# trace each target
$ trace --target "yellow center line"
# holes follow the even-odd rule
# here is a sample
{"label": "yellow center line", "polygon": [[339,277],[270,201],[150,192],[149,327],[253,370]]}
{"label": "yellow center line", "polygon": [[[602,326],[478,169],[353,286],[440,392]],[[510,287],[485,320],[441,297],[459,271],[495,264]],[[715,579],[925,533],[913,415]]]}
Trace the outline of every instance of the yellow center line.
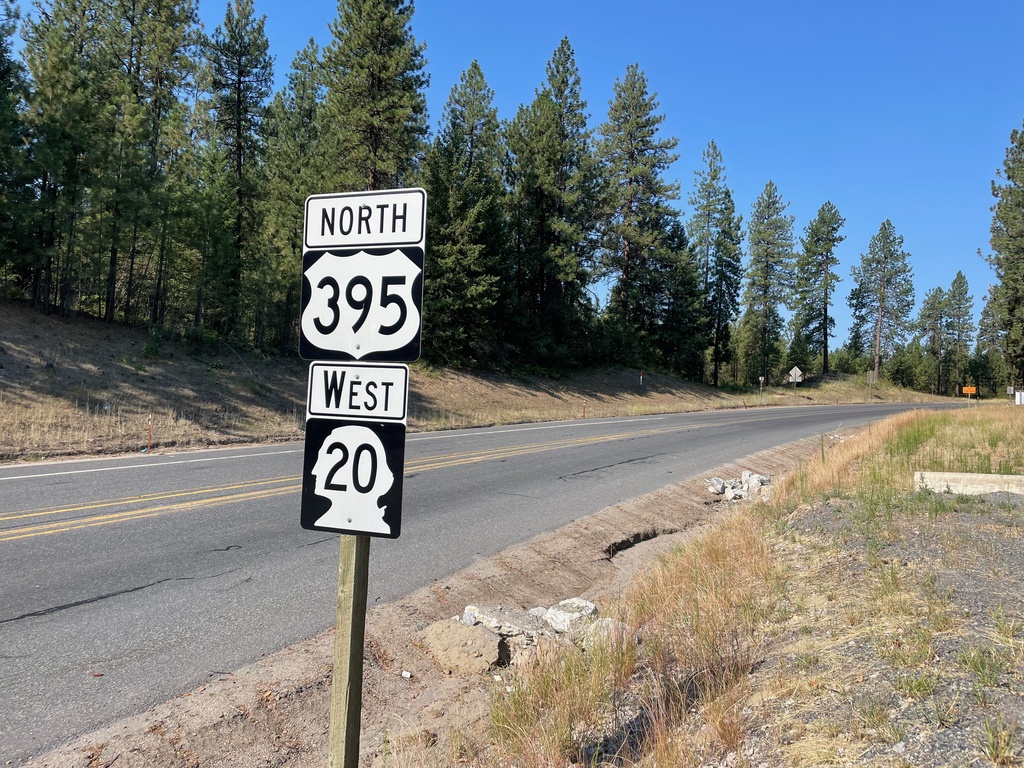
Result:
{"label": "yellow center line", "polygon": [[17,540],[55,533],[61,533],[86,528],[163,515],[172,512],[186,511],[199,507],[266,499],[293,493],[298,487],[291,486],[270,491],[264,490],[160,506],[103,515],[32,525],[0,532],[0,542]]}
{"label": "yellow center line", "polygon": [[[295,493],[301,490],[300,476],[282,476],[272,479],[181,491],[164,492],[100,501],[85,505],[32,510],[0,517],[1,522],[102,509],[126,504],[169,500],[187,496],[204,495],[201,499],[48,522],[23,525],[0,531],[0,542],[11,541],[154,517],[206,507],[262,500]],[[516,446],[507,448],[471,451],[415,460],[405,466],[405,475],[501,459],[570,447],[600,443],[681,430],[677,428],[661,428],[599,436],[592,436]],[[275,488],[263,488],[225,495],[211,495],[239,489],[278,485],[282,483],[290,484]]]}
{"label": "yellow center line", "polygon": [[78,512],[116,506],[129,503],[137,503],[183,497],[193,495],[214,493],[258,486],[271,485],[277,483],[297,480],[299,476],[289,475],[265,480],[237,483],[216,487],[197,488],[168,492],[160,492],[100,501],[85,505],[71,505],[46,509],[29,510],[5,516],[0,516],[0,522],[36,517],[67,513]]}

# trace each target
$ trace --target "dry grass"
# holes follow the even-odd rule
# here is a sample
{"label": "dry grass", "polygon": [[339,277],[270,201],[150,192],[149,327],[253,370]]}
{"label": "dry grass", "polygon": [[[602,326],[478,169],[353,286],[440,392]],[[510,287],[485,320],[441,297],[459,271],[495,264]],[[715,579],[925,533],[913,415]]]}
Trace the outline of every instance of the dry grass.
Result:
{"label": "dry grass", "polygon": [[611,610],[629,630],[585,652],[576,646],[548,650],[518,676],[512,691],[495,695],[491,723],[493,764],[536,766],[567,763],[593,765],[611,761],[631,765],[695,765],[707,754],[725,754],[739,748],[745,734],[742,710],[745,680],[751,668],[775,584],[769,556],[752,517],[740,513],[693,546],[676,551],[641,576]]}
{"label": "dry grass", "polygon": [[[489,739],[477,740],[472,764],[530,768],[555,765],[663,766],[746,765],[958,765],[974,762],[1011,766],[1019,761],[1024,621],[1022,603],[999,604],[970,620],[943,579],[978,543],[969,534],[949,553],[951,514],[976,514],[969,501],[913,492],[913,473],[923,465],[942,471],[975,471],[985,451],[1002,458],[991,466],[1024,473],[1024,409],[994,407],[944,414],[918,412],[895,417],[841,442],[832,442],[775,487],[771,500],[743,508],[705,538],[656,562],[605,610],[631,629],[621,637],[588,653],[576,646],[546,648],[533,665],[518,670],[510,687],[495,688]],[[929,547],[934,559],[909,561],[898,554],[908,542]],[[432,757],[394,765],[444,765]],[[999,532],[1019,530],[1010,518],[1004,527],[991,523]],[[830,518],[814,513],[824,505],[835,512]],[[960,568],[966,580],[979,578],[979,573]]]}

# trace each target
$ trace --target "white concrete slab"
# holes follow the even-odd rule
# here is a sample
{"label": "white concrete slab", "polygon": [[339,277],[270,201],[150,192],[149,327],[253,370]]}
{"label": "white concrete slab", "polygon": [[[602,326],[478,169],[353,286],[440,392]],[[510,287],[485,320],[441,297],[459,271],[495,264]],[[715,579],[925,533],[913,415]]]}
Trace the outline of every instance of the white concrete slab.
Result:
{"label": "white concrete slab", "polygon": [[1011,475],[947,472],[915,472],[915,479],[917,490],[930,490],[941,493],[948,493],[964,495],[979,495],[1004,492],[1024,494],[1024,475]]}

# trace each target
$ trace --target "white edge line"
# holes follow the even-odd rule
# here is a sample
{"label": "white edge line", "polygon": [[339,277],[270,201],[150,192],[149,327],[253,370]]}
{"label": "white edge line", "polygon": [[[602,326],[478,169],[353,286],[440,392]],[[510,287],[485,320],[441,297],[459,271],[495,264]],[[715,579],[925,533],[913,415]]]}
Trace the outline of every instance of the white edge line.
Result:
{"label": "white edge line", "polygon": [[[614,423],[630,423],[663,420],[668,417],[658,416],[652,417],[636,418],[612,421],[608,420],[586,422],[582,421],[565,421],[543,426],[538,426],[481,431],[473,430],[474,435],[489,435],[519,432],[546,430],[566,427],[567,425],[584,427],[589,426],[601,426]],[[463,429],[430,433],[415,433],[407,438],[407,442],[443,439],[463,436],[467,430]]]}
{"label": "white edge line", "polygon": [[265,452],[245,454],[233,456],[208,457],[193,459],[185,459],[109,467],[94,468],[12,476],[0,477],[1,481],[42,478],[69,475],[139,469],[147,469],[163,466],[251,458],[257,456],[269,456],[303,452],[298,449],[270,452]]}

